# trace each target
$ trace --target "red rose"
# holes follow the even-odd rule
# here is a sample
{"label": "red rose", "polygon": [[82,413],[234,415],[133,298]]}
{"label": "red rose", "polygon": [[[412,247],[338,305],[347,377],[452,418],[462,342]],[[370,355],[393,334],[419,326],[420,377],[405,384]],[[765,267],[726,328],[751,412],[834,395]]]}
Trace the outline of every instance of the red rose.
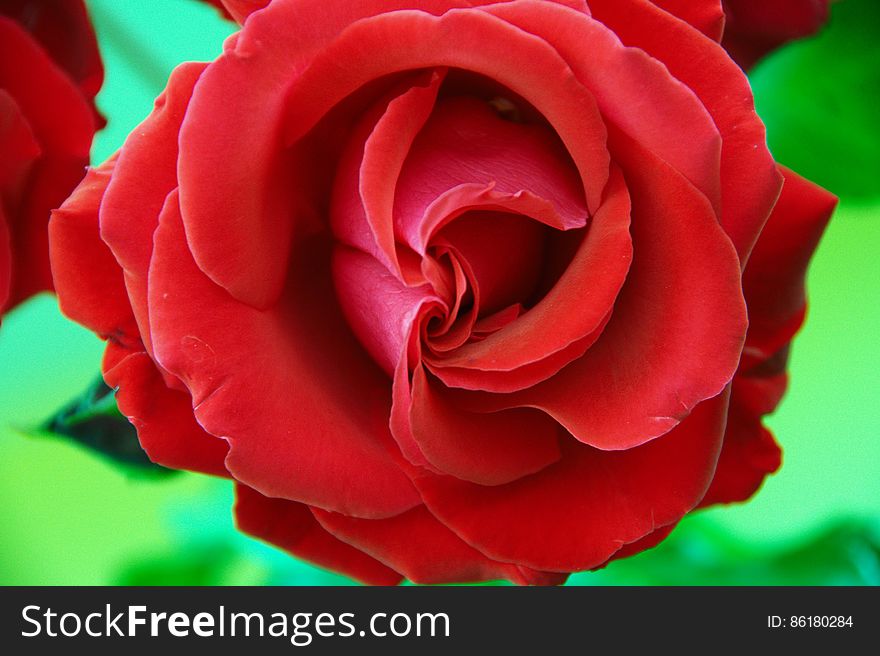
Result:
{"label": "red rose", "polygon": [[722,43],[734,59],[744,68],[749,69],[763,56],[787,42],[814,34],[825,24],[828,18],[830,0],[723,0],[726,22]]}
{"label": "red rose", "polygon": [[249,16],[217,62],[179,66],[151,116],[130,136],[116,159],[95,170],[51,221],[53,265],[63,311],[109,340],[103,371],[151,458],[165,465],[228,476],[237,481],[239,528],[324,566],[372,583],[466,581],[503,578],[520,583],[550,583],[656,544],[708,493],[713,503],[745,498],[778,463],[778,451],[759,420],[778,399],[785,347],[803,317],[803,271],[833,204],[831,196],[791,174],[778,204],[782,176],[767,150],[746,79],[720,46],[720,6],[637,0],[483,3],[443,0],[375,1],[277,0]]}
{"label": "red rose", "polygon": [[836,197],[787,169],[782,169],[785,179],[781,195],[749,259],[743,275],[743,290],[749,313],[749,327],[741,361],[732,384],[732,395],[726,432],[716,474],[700,506],[746,500],[757,490],[766,475],[775,471],[781,463],[781,453],[771,434],[761,423],[762,417],[776,409],[789,381],[786,372],[790,343],[804,321],[806,306],[804,279],[808,264],[836,204]]}
{"label": "red rose", "polygon": [[50,210],[59,206],[84,175],[92,139],[99,118],[94,108],[94,98],[101,85],[103,73],[94,33],[82,1],[0,0],[0,315],[36,292],[53,288],[48,256],[47,227]]}
{"label": "red rose", "polygon": [[252,12],[262,8],[271,0],[231,0],[224,2],[224,0],[203,0],[206,2],[215,6],[222,14],[226,19],[242,21]]}
{"label": "red rose", "polygon": [[232,18],[228,11],[223,4],[222,0],[204,0],[205,2],[214,6],[222,15],[224,17],[231,20]]}

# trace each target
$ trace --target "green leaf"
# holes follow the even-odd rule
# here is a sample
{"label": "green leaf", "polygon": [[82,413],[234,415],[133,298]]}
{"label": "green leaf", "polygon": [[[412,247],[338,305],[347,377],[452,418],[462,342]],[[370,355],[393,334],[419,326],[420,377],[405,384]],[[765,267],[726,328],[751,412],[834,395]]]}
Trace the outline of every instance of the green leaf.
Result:
{"label": "green leaf", "polygon": [[86,389],[83,394],[66,405],[39,428],[41,432],[73,440],[117,463],[143,473],[147,472],[164,475],[174,471],[153,463],[142,448],[138,440],[136,429],[118,409],[114,392],[100,376]]}

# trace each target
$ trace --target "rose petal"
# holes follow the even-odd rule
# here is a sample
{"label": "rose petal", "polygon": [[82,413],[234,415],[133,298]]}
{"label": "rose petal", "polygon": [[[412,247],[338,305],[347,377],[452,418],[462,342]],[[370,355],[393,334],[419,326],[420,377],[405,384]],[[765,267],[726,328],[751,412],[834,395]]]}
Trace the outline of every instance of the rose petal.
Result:
{"label": "rose petal", "polygon": [[430,380],[421,366],[413,372],[411,387],[410,427],[413,438],[429,463],[437,470],[460,479],[484,485],[500,485],[534,473],[557,461],[560,456],[558,443],[559,425],[547,415],[534,410],[518,409],[486,414],[472,413],[457,407],[452,398],[444,394],[442,386]]}
{"label": "rose petal", "polygon": [[542,571],[576,571],[598,567],[623,546],[681,518],[702,499],[713,474],[721,445],[730,393],[726,392],[698,406],[690,416],[665,436],[637,448],[611,452],[598,450],[569,439],[563,443],[561,461],[537,473],[502,486],[481,486],[413,468],[410,473],[430,512],[464,540],[491,559],[517,563]]}
{"label": "rose petal", "polygon": [[628,449],[669,431],[700,401],[717,395],[730,382],[740,357],[747,324],[737,256],[705,198],[677,172],[623,135],[614,133],[613,146],[626,177],[632,198],[633,263],[610,320],[598,341],[584,355],[550,379],[524,391],[502,396],[483,395],[476,403],[484,410],[522,406],[541,408],[566,427],[578,440],[601,449]]}
{"label": "rose petal", "polygon": [[677,525],[677,523],[673,523],[666,526],[658,528],[647,535],[633,542],[624,545],[617,551],[605,563],[594,569],[600,569],[608,565],[612,561],[633,556],[656,546],[666,539],[672,531]]}
{"label": "rose petal", "polygon": [[754,110],[754,102],[748,80],[719,45],[646,0],[589,0],[594,17],[615,32],[626,45],[638,47],[665,64],[669,71],[697,95],[711,115],[722,137],[721,170],[721,223],[733,242],[743,266],[779,194],[781,178],[766,145],[765,129]]}
{"label": "rose petal", "polygon": [[100,224],[101,238],[105,241],[124,270],[125,282],[133,311],[145,346],[151,353],[151,345],[147,307],[147,277],[153,246],[153,234],[158,224],[158,218],[168,194],[177,186],[176,166],[178,154],[177,136],[191,97],[193,88],[207,65],[199,63],[183,63],[172,72],[165,91],[157,98],[153,113],[130,134],[124,144],[100,210]]}
{"label": "rose petal", "polygon": [[[549,129],[541,125],[518,124],[501,119],[485,102],[472,98],[451,98],[440,101],[413,144],[398,181],[394,209],[394,215],[397,234],[419,253],[424,253],[432,237],[460,208],[445,202],[443,212],[430,211],[434,203],[450,191],[466,184],[474,185],[482,190],[490,186],[494,194],[509,196],[525,193],[543,200],[554,209],[550,218],[532,215],[534,219],[548,223],[559,229],[583,228],[588,216],[579,179],[567,153]],[[465,210],[467,200],[457,199]]]}
{"label": "rose petal", "polygon": [[786,180],[781,195],[756,245],[743,277],[743,287],[749,311],[750,322],[742,368],[744,370],[772,356],[790,340],[803,322],[806,300],[804,282],[807,267],[837,203],[834,195],[787,169],[779,167]]}
{"label": "rose petal", "polygon": [[0,194],[6,207],[17,206],[20,199],[15,192],[20,190],[26,174],[42,151],[38,142],[27,120],[13,97],[0,87],[0,151],[4,155],[0,163]]}
{"label": "rose petal", "polygon": [[602,205],[592,219],[586,234],[574,257],[558,281],[542,300],[517,319],[482,341],[470,343],[442,357],[427,359],[433,371],[449,384],[465,388],[492,391],[512,391],[525,388],[551,376],[584,352],[602,330],[629,268],[632,255],[629,194],[620,172],[614,170]]}
{"label": "rose petal", "polygon": [[411,329],[415,323],[422,307],[429,305],[442,311],[446,309],[442,300],[426,285],[419,287],[408,287],[377,260],[361,251],[338,245],[334,251],[332,265],[334,286],[349,327],[373,359],[391,377],[403,353]]}
{"label": "rose petal", "polygon": [[[94,106],[94,100],[103,82],[104,72],[96,37],[86,6],[82,0],[70,0],[58,2],[45,2],[41,0],[5,0],[0,6],[0,12],[12,18],[25,27],[29,33],[47,52],[53,61],[75,82],[86,99]],[[94,110],[97,127],[103,127],[107,122]]]}
{"label": "rose petal", "polygon": [[[23,117],[32,138],[39,147],[41,155],[28,168],[17,172],[16,189],[2,189],[3,202],[8,203],[6,209],[12,260],[10,286],[4,308],[12,307],[33,294],[53,287],[49,263],[46,227],[51,209],[57,207],[83,176],[95,125],[91,110],[79,90],[62,69],[52,61],[39,44],[15,22],[0,15],[0,85],[4,90],[4,115],[20,125],[16,132],[21,130],[20,120],[14,116]],[[13,153],[4,153],[10,160]]]}
{"label": "rose petal", "polygon": [[[209,66],[196,88],[180,137],[181,151],[178,165],[184,221],[194,257],[203,271],[237,299],[259,308],[267,308],[283,292],[288,257],[302,217],[307,211],[299,200],[308,191],[291,182],[310,161],[296,162],[296,153],[289,152],[280,134],[286,110],[303,102],[289,91],[317,55],[327,51],[327,44],[355,20],[408,5],[406,1],[326,2],[322,0],[300,0],[296,2],[272,2],[263,10],[250,14],[242,31],[227,42],[224,54]],[[425,0],[424,9],[441,11],[457,3]],[[320,108],[315,123],[329,111],[335,102]],[[236,88],[236,102],[230,103],[227,91]],[[308,104],[320,101],[305,93]],[[395,40],[385,42],[379,53]],[[320,85],[334,87],[327,79]],[[220,124],[213,118],[223,116]]]}
{"label": "rose petal", "polygon": [[665,11],[688,23],[716,42],[720,42],[725,28],[725,13],[721,0],[702,0],[698,2],[691,0],[650,0],[656,5]]}
{"label": "rose petal", "polygon": [[511,564],[494,562],[464,542],[431,515],[424,506],[419,506],[403,514],[382,520],[358,519],[312,509],[314,516],[323,527],[337,537],[400,572],[413,583],[428,584],[484,581],[507,579],[517,583],[535,585],[561,583],[565,577],[552,573],[538,572]]}
{"label": "rose petal", "polygon": [[470,211],[449,224],[434,240],[434,246],[444,245],[455,251],[458,259],[466,262],[479,303],[479,315],[489,315],[518,302],[528,302],[537,291],[542,278],[542,273],[547,231],[540,223],[522,215],[497,211]]}
{"label": "rose petal", "polygon": [[115,156],[99,167],[90,169],[82,183],[59,209],[53,211],[49,226],[50,256],[60,308],[67,317],[90,328],[103,338],[117,341],[131,347],[140,345],[140,338],[126,291],[121,269],[106,244],[100,239],[98,213],[117,161]]}
{"label": "rose petal", "polygon": [[403,92],[396,88],[379,99],[363,116],[352,132],[336,169],[330,217],[334,235],[342,243],[353,246],[372,255],[403,280],[408,280],[401,267],[395,242],[393,211],[394,194],[401,169],[414,140],[432,111],[441,83],[445,76],[444,71],[432,71],[428,74],[409,80],[409,87]]}
{"label": "rose petal", "polygon": [[157,230],[149,281],[150,322],[157,359],[162,366],[179,377],[191,391],[196,418],[207,431],[231,443],[226,465],[235,478],[269,496],[281,497],[356,516],[381,517],[399,513],[419,503],[418,495],[392,460],[388,450],[395,448],[387,424],[391,404],[387,378],[367,358],[348,330],[335,301],[331,285],[328,245],[310,240],[293,257],[285,297],[271,311],[260,311],[241,303],[210,281],[194,262],[187,246],[177,204],[172,193]]}
{"label": "rose petal", "polygon": [[108,346],[103,367],[105,380],[109,386],[117,388],[116,397],[119,409],[137,429],[139,441],[152,461],[169,468],[186,470],[228,477],[224,462],[228,448],[226,442],[205,432],[194,419],[190,395],[167,387],[159,370],[144,350],[130,350],[111,342]]}
{"label": "rose petal", "polygon": [[220,0],[226,9],[236,22],[242,25],[249,15],[263,8],[273,0]]}
{"label": "rose petal", "polygon": [[754,249],[742,281],[749,311],[750,323],[739,373],[734,381],[730,417],[716,476],[702,505],[742,501],[753,495],[767,475],[777,470],[781,463],[781,452],[772,435],[762,424],[763,416],[775,410],[785,390],[788,344],[803,321],[805,309],[804,280],[807,266],[837,202],[833,195],[781,166],[785,181],[781,195]]}
{"label": "rose petal", "polygon": [[287,500],[269,498],[246,486],[237,484],[235,512],[238,529],[283,549],[298,557],[330,570],[343,573],[363,583],[374,585],[397,585],[402,578],[399,574],[361,551],[350,546],[334,537],[319,524],[305,505]]}
{"label": "rose petal", "polygon": [[18,104],[44,150],[74,158],[87,158],[95,128],[95,123],[91,110],[76,85],[27,32],[10,19],[0,16],[0,85]]}
{"label": "rose petal", "polygon": [[[546,42],[482,11],[452,10],[437,18],[423,11],[395,11],[359,21],[352,25],[330,44],[294,84],[289,93],[291,98],[308,99],[308,102],[290,102],[287,107],[285,142],[294,143],[310,130],[328,109],[367,82],[400,71],[443,66],[459,68],[484,75],[522,97],[546,117],[565,145],[579,170],[589,210],[596,210],[607,180],[609,159],[605,144],[605,130],[591,94],[575,80],[568,66]],[[364,59],[362,53],[366,51],[383,55]],[[340,63],[356,60],[357,66]],[[260,16],[268,16],[273,6]]]}
{"label": "rose petal", "polygon": [[[593,93],[602,115],[639,143],[680,172],[706,195],[716,210],[720,208],[719,171],[721,151],[721,140],[712,119],[693,92],[670,75],[664,66],[639,49],[624,47],[617,35],[600,22],[572,10],[533,0],[519,0],[491,6],[487,11],[547,40],[568,63],[577,79]],[[584,49],[584,43],[590,43],[589,49]]]}
{"label": "rose petal", "polygon": [[756,413],[748,406],[759,399],[765,400],[769,397],[778,401],[785,389],[787,378],[783,375],[775,378],[770,385],[773,389],[768,390],[767,381],[738,376],[734,382],[729,416],[722,449],[714,479],[700,505],[704,507],[716,504],[743,501],[751,497],[763,482],[766,476],[776,471],[781,466],[782,454],[771,433],[761,423],[763,413]]}
{"label": "rose petal", "polygon": [[0,317],[9,307],[9,301],[13,286],[13,266],[15,249],[13,247],[11,229],[15,227],[12,219],[22,199],[26,179],[41,151],[32,131],[14,99],[0,88],[0,151],[4,156],[0,161]]}
{"label": "rose petal", "polygon": [[13,305],[41,291],[53,289],[49,257],[48,232],[47,227],[52,209],[61,205],[67,196],[76,186],[86,172],[85,160],[65,156],[55,157],[41,157],[30,172],[29,183],[25,189],[25,201],[18,214],[11,223],[13,245],[13,286],[9,301]]}
{"label": "rose petal", "polygon": [[[610,313],[597,327],[595,331],[561,349],[533,362],[526,363],[509,371],[477,368],[439,366],[434,359],[426,356],[426,365],[431,372],[447,386],[469,390],[506,393],[523,390],[549,378],[583,355],[600,335],[610,317]],[[540,344],[534,348],[541,348]]]}

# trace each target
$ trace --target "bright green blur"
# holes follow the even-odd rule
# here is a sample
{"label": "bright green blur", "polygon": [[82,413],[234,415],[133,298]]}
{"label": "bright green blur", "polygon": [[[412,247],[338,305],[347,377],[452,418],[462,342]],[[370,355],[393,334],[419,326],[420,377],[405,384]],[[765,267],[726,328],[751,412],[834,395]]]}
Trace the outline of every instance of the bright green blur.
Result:
{"label": "bright green blur", "polygon": [[[579,584],[880,584],[880,429],[876,397],[880,387],[880,356],[876,326],[880,324],[880,278],[876,261],[880,248],[880,194],[876,183],[880,132],[869,116],[880,104],[875,51],[878,34],[864,36],[871,0],[850,0],[835,7],[833,26],[820,37],[791,46],[760,65],[753,76],[758,108],[768,124],[770,146],[782,162],[813,176],[843,196],[841,206],[816,255],[809,277],[811,311],[792,354],[790,392],[770,423],[785,451],[785,464],[752,501],[740,506],[714,509],[689,518],[659,548],[594,573],[571,577]],[[49,294],[31,300],[3,320],[0,343],[0,584],[343,584],[349,581],[299,562],[237,533],[231,524],[231,487],[225,482],[189,473],[159,478],[133,474],[63,440],[37,436],[30,430],[90,384],[99,367],[103,344],[89,332],[63,318]],[[147,3],[91,0],[91,8],[106,62],[107,80],[99,102],[110,123],[96,141],[93,153],[96,164],[112,154],[147,113],[174,65],[182,61],[213,59],[232,29],[210,8],[192,0],[152,0]]]}

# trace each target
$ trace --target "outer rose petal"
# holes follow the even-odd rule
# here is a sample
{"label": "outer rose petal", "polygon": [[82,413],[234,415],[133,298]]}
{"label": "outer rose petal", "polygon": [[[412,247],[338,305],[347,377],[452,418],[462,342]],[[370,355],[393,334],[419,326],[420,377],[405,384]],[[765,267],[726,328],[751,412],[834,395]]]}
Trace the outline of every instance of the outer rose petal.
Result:
{"label": "outer rose petal", "polygon": [[[239,299],[257,307],[269,307],[284,288],[286,266],[297,224],[305,210],[298,205],[298,195],[290,181],[294,173],[291,158],[280,136],[291,83],[296,80],[333,38],[353,22],[362,17],[407,6],[408,2],[327,2],[323,0],[299,0],[295,2],[273,2],[247,20],[248,26],[228,42],[224,54],[210,65],[197,88],[180,136],[181,152],[178,169],[181,183],[181,202],[187,233],[197,263],[209,276]],[[427,9],[444,10],[456,3],[431,0],[423,3]],[[237,88],[236,102],[229,103],[228,88]],[[224,116],[220,127],[211,117]],[[259,221],[242,221],[242,217],[259,217]],[[203,172],[212,171],[212,180],[206,180]],[[265,89],[275,89],[279,92],[267,96]],[[226,4],[235,13],[236,7]]]}
{"label": "outer rose petal", "polygon": [[401,572],[407,579],[416,583],[428,584],[507,579],[515,583],[537,585],[562,583],[566,575],[536,571],[513,564],[495,562],[465,543],[440,522],[422,505],[398,516],[380,520],[357,519],[313,509],[314,516],[325,528],[337,537]]}
{"label": "outer rose petal", "polygon": [[[782,454],[771,433],[762,424],[762,414],[756,414],[747,408],[744,396],[766,394],[760,382],[752,379],[737,377],[733,385],[730,413],[721,454],[713,481],[700,505],[704,507],[718,503],[728,503],[746,500],[753,495],[763,482],[766,476],[776,471],[781,464]],[[777,389],[773,395],[778,400],[785,388],[786,376],[779,376],[771,385]]]}
{"label": "outer rose petal", "polygon": [[721,169],[722,225],[733,242],[743,266],[779,194],[781,179],[766,145],[765,129],[754,110],[754,102],[748,80],[719,45],[645,0],[591,0],[590,5],[595,17],[613,30],[625,44],[641,48],[664,63],[672,74],[680,80],[698,96],[712,116],[722,137]]}
{"label": "outer rose petal", "polygon": [[120,410],[136,428],[141,445],[152,461],[164,466],[226,477],[228,473],[224,465],[228,447],[224,441],[206,433],[197,423],[193,415],[191,399],[187,393],[168,388],[155,364],[143,350],[129,350],[110,342],[103,366],[105,380],[110,387],[118,388],[116,398]]}
{"label": "outer rose petal", "polygon": [[677,523],[673,523],[666,526],[658,528],[647,535],[633,542],[624,545],[609,558],[610,559],[592,570],[602,569],[613,561],[635,555],[652,548],[658,545],[667,538],[677,525]]}
{"label": "outer rose petal", "polygon": [[[721,140],[709,114],[690,89],[673,78],[663,65],[638,48],[626,48],[615,34],[599,21],[562,7],[552,7],[535,0],[520,0],[491,6],[487,11],[501,17],[524,30],[545,39],[568,63],[580,82],[594,94],[603,117],[682,174],[704,193],[716,210],[720,208],[719,170]],[[590,43],[590,49],[584,50],[583,43]]]}
{"label": "outer rose petal", "polygon": [[292,259],[289,283],[282,302],[269,311],[259,311],[240,303],[206,277],[192,259],[183,230],[175,192],[165,206],[156,235],[149,281],[150,324],[157,361],[189,387],[197,420],[209,432],[231,443],[225,466],[236,479],[268,495],[291,499],[356,516],[379,517],[400,513],[419,503],[418,495],[392,459],[390,450],[395,448],[388,427],[390,396],[387,379],[356,344],[335,304],[329,268],[329,250],[325,244],[308,242]]}
{"label": "outer rose petal", "polygon": [[194,420],[189,395],[167,387],[158,371],[143,349],[126,292],[121,269],[108,248],[98,237],[98,210],[116,163],[115,156],[99,167],[91,170],[81,184],[60,209],[54,211],[49,226],[52,264],[61,308],[65,315],[89,327],[109,342],[103,368],[107,385],[119,388],[116,396],[120,409],[136,427],[141,444],[154,461],[165,466],[227,476],[223,461],[227,450],[224,442],[205,433]]}
{"label": "outer rose petal", "polygon": [[781,462],[781,453],[771,434],[762,424],[763,417],[775,409],[785,391],[788,344],[803,321],[806,304],[804,282],[807,266],[836,204],[836,197],[786,169],[780,168],[786,178],[782,194],[754,250],[743,278],[743,284],[750,317],[750,325],[740,370],[734,381],[730,417],[716,476],[702,505],[746,500],[758,489],[767,474],[775,472]]}
{"label": "outer rose petal", "polygon": [[125,274],[125,282],[132,309],[137,320],[143,342],[149,353],[151,349],[147,302],[147,276],[153,248],[153,238],[166,197],[177,186],[177,138],[194,86],[207,65],[199,63],[183,63],[172,72],[165,91],[157,98],[153,112],[126,139],[100,211],[100,225],[101,237],[109,246]]}
{"label": "outer rose petal", "polygon": [[364,583],[376,585],[395,585],[401,581],[401,575],[359,550],[348,545],[334,537],[319,524],[305,505],[287,500],[269,498],[239,483],[236,487],[237,500],[235,507],[236,520],[239,529],[319,566],[343,573]]}
{"label": "outer rose petal", "polygon": [[750,325],[741,369],[745,370],[771,357],[787,344],[802,324],[806,302],[804,283],[807,266],[837,203],[836,196],[783,167],[779,167],[786,180],[781,195],[761,236],[743,276],[743,287],[749,311]]}
{"label": "outer rose petal", "polygon": [[98,211],[117,161],[115,156],[97,168],[90,169],[83,181],[59,209],[53,211],[49,225],[50,257],[61,310],[68,317],[90,328],[103,338],[121,342],[132,347],[139,344],[140,340],[126,292],[121,270],[106,244],[100,240],[98,229]]}
{"label": "outer rose petal", "polygon": [[[273,0],[204,0],[222,10],[227,16],[234,17],[237,22],[243,23],[247,16],[269,4]],[[578,10],[589,15],[589,9],[585,0],[554,0],[555,2]],[[482,2],[473,2],[472,4],[476,5],[480,4],[485,5],[493,4],[496,2],[502,2],[507,0],[485,0]]]}
{"label": "outer rose petal", "polygon": [[29,185],[25,188],[25,200],[15,220],[11,221],[13,240],[13,288],[9,304],[14,305],[40,291],[53,289],[53,284],[50,267],[47,224],[51,209],[59,206],[82,178],[85,171],[85,160],[78,158],[45,156],[38,160],[31,172]]}
{"label": "outer rose petal", "polygon": [[691,25],[716,42],[720,42],[725,28],[725,13],[721,0],[651,0],[654,4]]}
{"label": "outer rose petal", "polygon": [[636,448],[615,452],[600,451],[570,439],[562,445],[564,455],[557,464],[507,485],[485,487],[412,468],[411,475],[431,513],[472,546],[494,559],[549,571],[576,571],[600,566],[621,547],[681,518],[699,502],[711,481],[721,444],[728,407],[729,390],[699,405],[688,418],[663,437]]}

